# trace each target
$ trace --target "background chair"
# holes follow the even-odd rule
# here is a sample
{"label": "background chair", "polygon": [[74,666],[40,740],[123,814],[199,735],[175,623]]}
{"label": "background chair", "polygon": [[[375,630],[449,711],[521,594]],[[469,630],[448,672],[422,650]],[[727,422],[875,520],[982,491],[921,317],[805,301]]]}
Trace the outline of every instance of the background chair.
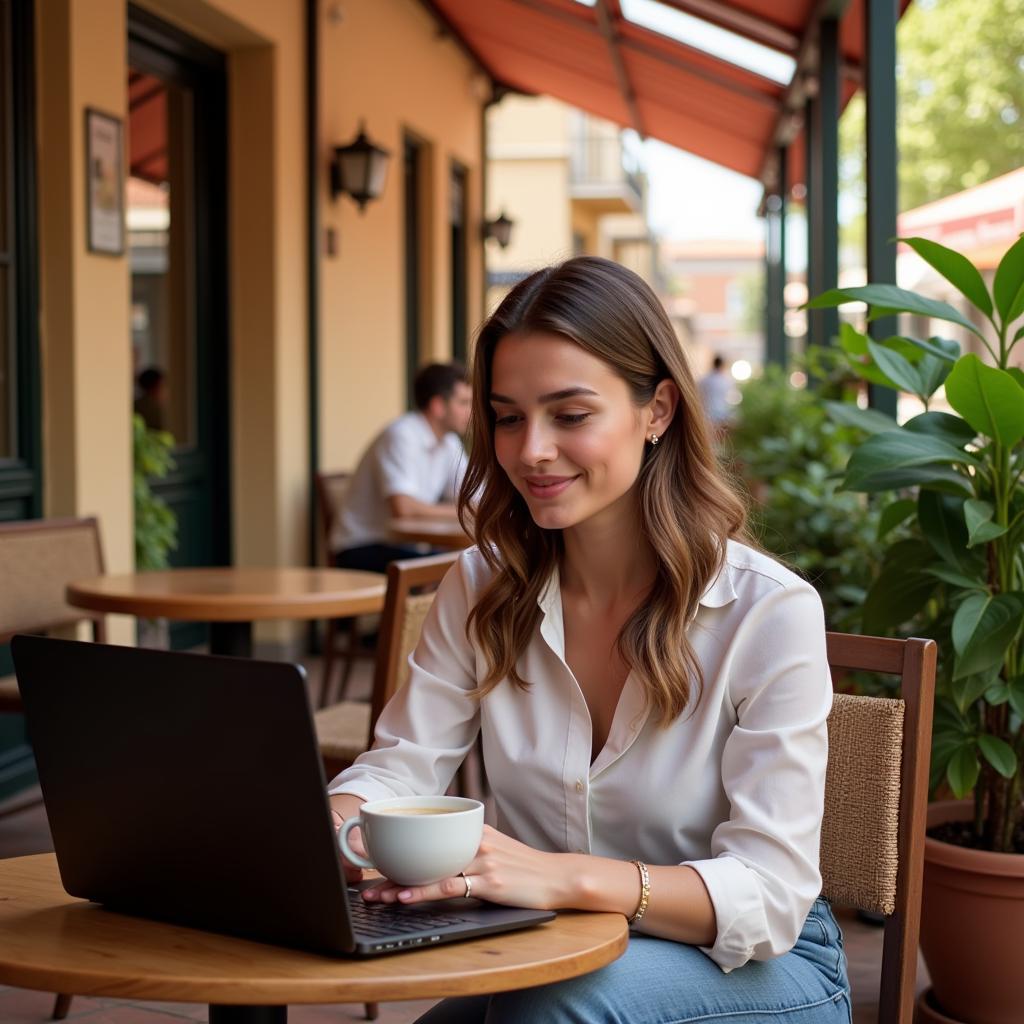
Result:
{"label": "background chair", "polygon": [[897,640],[829,633],[826,638],[830,668],[887,673],[901,677],[901,699],[892,699],[836,694],[828,721],[829,753],[821,847],[822,892],[830,901],[881,914],[885,919],[878,1018],[879,1024],[908,1024],[912,1021],[917,962],[936,653],[935,641],[917,639]]}
{"label": "background chair", "polygon": [[[329,690],[336,661],[341,658],[341,679],[338,698],[342,699],[346,696],[354,661],[358,658],[374,658],[374,651],[363,647],[357,616],[346,619],[330,619],[325,622],[323,645],[323,666],[319,702],[321,708],[329,703]],[[320,536],[320,563],[325,567],[335,567],[331,542],[338,513],[353,475],[348,471],[317,472],[315,478]]]}
{"label": "background chair", "polygon": [[[73,607],[64,600],[67,582],[104,574],[104,563],[97,519],[90,518],[44,519],[0,524],[0,634],[0,644],[5,644],[17,633],[40,634],[86,621],[91,623],[94,642],[105,642],[105,616]],[[0,712],[20,713],[23,705],[14,675],[0,679]],[[57,994],[52,1018],[63,1019],[67,1014],[73,998],[69,994]],[[15,813],[38,803],[38,799],[16,805],[5,813]]]}
{"label": "background chair", "polygon": [[[96,518],[68,518],[24,521],[0,524],[0,643],[5,645],[16,633],[44,633],[86,621],[91,622],[94,641],[102,642],[105,638],[105,620],[104,615],[69,606],[65,599],[65,586],[69,581],[101,575],[104,567],[98,524]],[[0,712],[20,713],[22,706],[15,676],[0,678]]]}
{"label": "background chair", "polygon": [[376,721],[387,702],[409,678],[408,656],[418,641],[422,625],[433,601],[435,590],[458,556],[458,551],[434,556],[396,561],[388,565],[385,603],[381,618],[371,703],[343,701],[317,711],[314,718],[326,775],[330,779],[349,765],[370,746]]}
{"label": "background chair", "polygon": [[[350,764],[371,745],[376,721],[383,707],[409,676],[408,657],[418,641],[422,626],[434,598],[434,592],[448,570],[458,557],[458,551],[435,556],[395,561],[388,565],[385,605],[381,616],[371,705],[345,700],[317,711],[314,720],[327,780],[331,779]],[[377,1003],[366,1003],[366,1019],[375,1020],[379,1011]],[[325,692],[329,676],[325,668],[322,696]]]}

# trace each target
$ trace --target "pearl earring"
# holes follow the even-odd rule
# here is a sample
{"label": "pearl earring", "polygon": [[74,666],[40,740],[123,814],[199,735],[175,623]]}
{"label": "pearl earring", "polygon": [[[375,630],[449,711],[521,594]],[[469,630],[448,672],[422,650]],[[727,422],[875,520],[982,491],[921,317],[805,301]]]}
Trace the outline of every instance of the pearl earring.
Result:
{"label": "pearl earring", "polygon": [[651,433],[650,442],[652,446],[657,446],[660,440],[659,435]]}

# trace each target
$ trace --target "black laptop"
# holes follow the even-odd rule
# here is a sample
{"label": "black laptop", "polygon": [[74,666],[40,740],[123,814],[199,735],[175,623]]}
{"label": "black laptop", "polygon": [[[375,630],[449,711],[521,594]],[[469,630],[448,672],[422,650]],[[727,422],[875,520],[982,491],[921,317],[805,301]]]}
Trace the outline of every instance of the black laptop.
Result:
{"label": "black laptop", "polygon": [[291,664],[148,650],[17,635],[12,651],[63,885],[68,893],[119,911],[329,954],[376,955],[534,925],[554,918],[551,912],[504,907],[471,898],[411,906],[364,904],[357,887],[348,887],[342,873],[302,668]]}

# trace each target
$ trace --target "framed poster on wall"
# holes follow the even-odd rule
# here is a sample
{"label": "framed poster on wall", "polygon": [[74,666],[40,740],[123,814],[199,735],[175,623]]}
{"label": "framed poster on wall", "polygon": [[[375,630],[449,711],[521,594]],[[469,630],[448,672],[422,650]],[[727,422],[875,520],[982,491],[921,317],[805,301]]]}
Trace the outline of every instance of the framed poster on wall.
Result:
{"label": "framed poster on wall", "polygon": [[124,223],[125,219],[124,198],[123,125],[122,119],[88,107],[85,113],[87,204],[87,247],[90,252],[121,256],[124,252]]}

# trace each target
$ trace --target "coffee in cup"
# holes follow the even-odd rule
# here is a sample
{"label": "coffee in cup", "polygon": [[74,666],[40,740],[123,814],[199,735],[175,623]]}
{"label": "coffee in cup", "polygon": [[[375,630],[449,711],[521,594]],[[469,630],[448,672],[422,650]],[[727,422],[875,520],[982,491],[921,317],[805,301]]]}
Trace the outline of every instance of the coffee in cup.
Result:
{"label": "coffee in cup", "polygon": [[[366,802],[360,807],[359,814],[345,820],[338,833],[338,842],[345,857],[357,866],[377,870],[393,883],[412,886],[427,885],[458,874],[471,862],[479,849],[483,826],[483,804],[469,798],[427,796],[391,798]],[[348,834],[354,827],[360,827],[368,858],[355,853],[348,844]]]}

